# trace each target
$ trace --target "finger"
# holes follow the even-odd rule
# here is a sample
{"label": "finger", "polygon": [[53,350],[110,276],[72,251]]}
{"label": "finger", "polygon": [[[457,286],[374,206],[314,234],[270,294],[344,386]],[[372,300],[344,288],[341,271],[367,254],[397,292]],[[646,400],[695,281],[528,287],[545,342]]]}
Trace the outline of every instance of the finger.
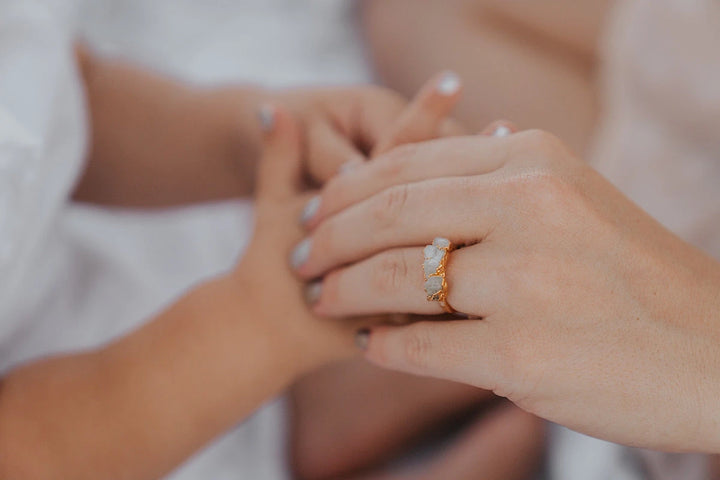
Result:
{"label": "finger", "polygon": [[[424,253],[421,247],[388,250],[354,264],[332,271],[321,280],[311,283],[307,288],[306,298],[317,315],[339,317],[401,313],[408,313],[422,315],[435,315],[444,313],[438,301],[428,301],[423,268]],[[481,245],[476,245],[451,252],[446,268],[448,303],[460,313],[481,317],[489,316],[494,312],[505,280],[501,278],[501,257]]]}
{"label": "finger", "polygon": [[456,177],[486,174],[498,169],[506,163],[512,152],[512,143],[520,140],[520,135],[515,138],[490,138],[478,136],[468,136],[434,140],[418,144],[399,147],[370,161],[359,165],[347,174],[340,175],[330,180],[322,192],[320,199],[315,200],[316,208],[304,220],[305,227],[312,229],[324,219],[352,205],[393,186],[442,177]]}
{"label": "finger", "polygon": [[471,245],[483,240],[505,212],[503,198],[497,188],[498,183],[493,176],[440,178],[423,182],[395,186],[356,204],[325,220],[304,240],[297,246],[292,258],[292,265],[302,278],[314,278],[334,268],[363,259],[380,251],[395,247],[428,245],[436,236],[444,236],[457,245]]}
{"label": "finger", "polygon": [[467,130],[460,122],[453,118],[445,118],[441,123],[439,127],[438,136],[441,137],[445,137],[461,136],[469,134]]}
{"label": "finger", "polygon": [[504,120],[499,120],[493,122],[486,127],[480,134],[482,135],[500,137],[504,137],[518,132],[518,127],[514,123]]}
{"label": "finger", "polygon": [[319,120],[311,123],[308,128],[307,133],[308,156],[307,163],[310,176],[316,181],[322,184],[339,173],[343,165],[351,165],[365,162],[365,156],[355,148],[349,139],[328,122]]}
{"label": "finger", "polygon": [[288,111],[273,104],[265,104],[258,112],[258,118],[265,137],[265,143],[258,169],[257,190],[258,198],[282,198],[297,193],[299,187],[301,175],[301,144],[298,126]]}
{"label": "finger", "polygon": [[379,141],[372,150],[371,156],[377,156],[399,145],[427,140],[437,137],[442,123],[450,113],[460,98],[461,84],[459,77],[453,72],[448,71],[437,75],[425,84],[400,116],[392,127]]}
{"label": "finger", "polygon": [[483,413],[475,423],[457,439],[439,459],[428,466],[427,478],[480,478],[488,480],[519,480],[531,478],[540,465],[545,443],[545,423],[540,419],[508,403],[504,403],[487,414]]}
{"label": "finger", "polygon": [[445,322],[421,322],[406,326],[394,327],[376,327],[369,331],[360,332],[356,340],[357,344],[365,349],[365,358],[378,366],[408,373],[468,383],[487,390],[493,390],[500,381],[499,374],[503,366],[498,350],[499,343],[492,323],[484,320],[457,320]]}

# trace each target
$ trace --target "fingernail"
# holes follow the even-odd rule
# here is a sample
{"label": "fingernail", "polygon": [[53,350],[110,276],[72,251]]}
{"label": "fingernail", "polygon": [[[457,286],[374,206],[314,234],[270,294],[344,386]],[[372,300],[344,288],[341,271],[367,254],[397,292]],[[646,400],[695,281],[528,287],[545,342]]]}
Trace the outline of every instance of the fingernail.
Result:
{"label": "fingernail", "polygon": [[357,331],[355,338],[355,345],[361,350],[367,350],[369,344],[370,336],[370,330],[366,328]]}
{"label": "fingernail", "polygon": [[318,212],[320,207],[321,199],[320,195],[315,195],[307,202],[302,211],[300,218],[300,224],[305,225],[309,223],[315,216]]}
{"label": "fingernail", "polygon": [[307,304],[311,306],[315,304],[319,299],[322,292],[322,281],[316,281],[307,285],[304,290],[304,297]]}
{"label": "fingernail", "polygon": [[362,164],[363,162],[355,159],[354,160],[350,160],[341,165],[338,170],[338,173],[342,175],[350,173],[355,170],[358,166]]}
{"label": "fingernail", "polygon": [[291,255],[290,262],[294,269],[298,269],[304,264],[305,264],[309,257],[312,245],[310,239],[306,238],[297,245],[294,249]]}
{"label": "fingernail", "polygon": [[275,114],[276,112],[274,106],[267,104],[263,104],[258,110],[257,115],[261,130],[266,133],[272,132],[275,122]]}
{"label": "fingernail", "polygon": [[507,126],[503,125],[500,125],[493,131],[492,136],[497,137],[504,137],[508,136],[512,134],[512,131]]}
{"label": "fingernail", "polygon": [[457,74],[451,71],[446,71],[448,72],[444,72],[438,83],[436,88],[439,93],[443,95],[448,96],[455,94],[459,90],[460,86],[460,80]]}

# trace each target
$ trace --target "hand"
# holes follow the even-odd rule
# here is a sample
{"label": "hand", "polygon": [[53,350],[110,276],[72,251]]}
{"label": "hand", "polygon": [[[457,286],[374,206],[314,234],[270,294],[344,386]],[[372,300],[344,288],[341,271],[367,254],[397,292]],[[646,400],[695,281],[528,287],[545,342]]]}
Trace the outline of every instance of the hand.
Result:
{"label": "hand", "polygon": [[443,72],[430,79],[410,104],[401,96],[390,90],[375,86],[352,87],[291,89],[267,94],[270,101],[283,104],[293,112],[304,130],[306,169],[310,177],[321,184],[335,176],[343,166],[351,166],[363,163],[370,156],[375,156],[397,145],[448,135],[462,133],[462,128],[455,122],[447,117],[460,96],[461,86],[459,79],[451,72]]}
{"label": "hand", "polygon": [[381,366],[470,383],[507,397],[526,410],[585,433],[621,443],[670,450],[720,451],[720,361],[717,346],[720,342],[720,268],[715,261],[678,239],[614,189],[606,180],[572,154],[556,138],[537,130],[498,138],[463,137],[398,148],[362,167],[353,175],[333,179],[322,194],[314,231],[301,245],[306,254],[296,260],[297,273],[305,280],[324,276],[313,311],[323,315],[349,315],[398,312],[441,314],[439,303],[426,301],[423,289],[422,248],[440,235],[466,247],[451,253],[448,269],[449,303],[464,314],[483,318],[373,329],[367,344],[367,358]]}
{"label": "hand", "polygon": [[313,315],[307,308],[300,283],[287,266],[286,258],[293,243],[301,234],[297,221],[297,215],[307,197],[300,193],[302,165],[300,135],[298,127],[287,110],[269,105],[264,107],[262,116],[266,130],[266,144],[258,172],[255,233],[250,244],[238,265],[226,278],[233,286],[235,299],[243,299],[242,308],[250,308],[251,312],[240,312],[241,316],[255,322],[253,331],[266,333],[263,338],[272,343],[273,353],[295,376],[330,360],[335,360],[354,353],[352,327],[337,324]]}

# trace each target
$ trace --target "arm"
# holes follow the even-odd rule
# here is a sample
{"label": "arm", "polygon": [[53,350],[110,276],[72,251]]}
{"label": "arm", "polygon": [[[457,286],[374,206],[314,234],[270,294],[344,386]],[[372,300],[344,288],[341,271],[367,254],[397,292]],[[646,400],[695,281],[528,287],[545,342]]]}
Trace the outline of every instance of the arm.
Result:
{"label": "arm", "polygon": [[322,321],[308,312],[302,300],[300,283],[292,277],[284,259],[292,241],[301,235],[295,219],[300,206],[296,190],[300,171],[299,136],[288,114],[277,109],[259,175],[256,232],[246,254],[233,271],[196,288],[141,329],[105,347],[90,352],[40,360],[14,369],[3,378],[0,393],[0,478],[35,479],[153,479],[162,476],[203,445],[251,413],[261,403],[291,383],[297,376],[328,361],[343,358],[352,352],[352,322],[342,325]]}
{"label": "arm", "polygon": [[210,89],[187,85],[134,67],[126,63],[99,58],[80,48],[78,55],[89,104],[92,138],[87,168],[75,192],[75,198],[80,201],[138,207],[157,207],[227,198],[247,194],[254,190],[254,172],[261,141],[255,115],[258,105],[268,101],[283,105],[295,115],[304,133],[304,159],[308,177],[321,183],[336,174],[342,163],[363,160],[405,106],[405,100],[390,90],[369,86],[330,88],[269,90],[251,86],[231,86]]}
{"label": "arm", "polygon": [[261,348],[274,340],[249,328],[262,314],[230,302],[233,284],[217,281],[191,292],[145,327],[120,341],[97,351],[38,361],[16,369],[3,378],[0,403],[0,477],[24,479],[99,478],[156,479],[169,471],[183,459],[253,411],[262,401],[280,391],[288,379],[275,350]]}
{"label": "arm", "polygon": [[233,197],[250,193],[253,187],[255,166],[261,145],[261,135],[253,114],[262,100],[259,88],[247,87],[219,89],[205,89],[184,85],[178,82],[134,67],[126,63],[99,58],[84,49],[78,49],[78,56],[86,92],[91,123],[91,141],[87,167],[74,195],[79,201],[132,206],[161,206]]}
{"label": "arm", "polygon": [[609,2],[605,0],[589,2],[573,2],[569,0],[504,2],[492,0],[478,1],[459,0],[424,2],[420,9],[411,0],[369,0],[364,3],[364,25],[371,53],[378,73],[387,85],[404,93],[416,89],[418,80],[439,69],[451,68],[465,80],[465,94],[457,113],[459,119],[476,131],[496,118],[509,118],[524,128],[542,128],[554,132],[580,151],[584,149],[592,132],[596,112],[594,78],[596,37]]}

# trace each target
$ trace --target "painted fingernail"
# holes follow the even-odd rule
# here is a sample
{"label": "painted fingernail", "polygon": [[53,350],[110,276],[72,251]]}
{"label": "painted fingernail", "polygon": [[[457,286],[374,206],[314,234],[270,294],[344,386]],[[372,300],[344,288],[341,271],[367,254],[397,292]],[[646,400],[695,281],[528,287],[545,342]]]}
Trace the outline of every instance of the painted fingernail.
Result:
{"label": "painted fingernail", "polygon": [[354,159],[346,162],[339,167],[338,172],[338,173],[342,175],[350,173],[355,170],[358,166],[362,164],[363,162],[359,160]]}
{"label": "painted fingernail", "polygon": [[304,290],[304,297],[307,304],[311,306],[315,304],[319,299],[322,292],[322,281],[316,281],[307,285]]}
{"label": "painted fingernail", "polygon": [[312,245],[310,239],[306,238],[297,245],[294,249],[291,255],[290,261],[291,265],[294,269],[298,269],[304,265],[308,259],[310,254]]}
{"label": "painted fingernail", "polygon": [[370,336],[370,330],[366,328],[358,330],[355,336],[355,345],[361,350],[367,350],[369,344]]}
{"label": "painted fingernail", "polygon": [[512,134],[512,132],[510,128],[504,125],[500,125],[493,131],[492,136],[497,137],[504,137],[508,136]]}
{"label": "painted fingernail", "polygon": [[303,209],[300,218],[300,224],[305,225],[309,223],[316,215],[318,213],[321,201],[321,196],[317,195],[311,198],[306,204]]}
{"label": "painted fingernail", "polygon": [[275,115],[276,111],[274,106],[269,104],[263,104],[258,110],[257,115],[260,127],[263,132],[268,133],[272,131],[274,127],[275,121]]}
{"label": "painted fingernail", "polygon": [[460,80],[457,74],[451,71],[444,72],[437,85],[436,88],[439,93],[443,95],[448,96],[455,94],[459,90],[460,86]]}

